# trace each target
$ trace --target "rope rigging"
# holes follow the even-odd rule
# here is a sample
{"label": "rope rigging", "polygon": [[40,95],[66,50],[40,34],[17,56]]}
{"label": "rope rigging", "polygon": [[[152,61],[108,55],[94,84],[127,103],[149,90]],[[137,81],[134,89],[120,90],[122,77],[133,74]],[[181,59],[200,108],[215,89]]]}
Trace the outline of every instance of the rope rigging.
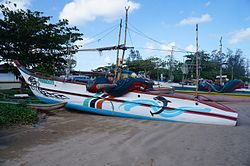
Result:
{"label": "rope rigging", "polygon": [[[84,46],[86,46],[94,43],[99,42],[109,35],[117,29],[118,29],[119,25],[117,24],[115,24],[115,25],[111,27],[106,29],[99,33],[94,35],[91,37],[89,38],[94,38],[98,36],[103,35],[99,38],[95,40],[84,44]],[[106,34],[102,35],[103,33],[105,33]],[[106,32],[108,33],[106,33],[104,32]]]}
{"label": "rope rigging", "polygon": [[[129,39],[132,46],[133,47],[124,47],[122,44],[118,46],[105,47],[101,48],[87,49],[79,49],[75,51],[98,51],[100,52],[110,50],[115,50],[119,49],[123,50],[132,49],[137,48],[135,49],[151,50],[160,51],[171,52],[171,51],[175,52],[192,54],[196,52],[194,51],[186,51],[185,49],[179,48],[175,46],[174,45],[175,49],[164,49],[139,47],[134,47],[134,44],[131,36],[131,32],[132,32],[142,37],[152,41],[160,45],[166,45],[166,43],[164,43],[149,36],[140,30],[130,23],[127,24],[129,24],[128,31]],[[95,40],[84,44],[84,46],[86,46],[101,41],[108,36],[113,32],[119,28],[119,24],[116,24],[96,34],[89,38],[97,38],[95,37],[100,36],[99,38]]]}
{"label": "rope rigging", "polygon": [[[154,42],[161,45],[166,45],[166,43],[161,42],[147,35],[134,26],[135,25],[129,24],[132,28],[128,28],[129,32],[131,32],[129,31],[133,32],[138,35]],[[178,50],[174,50],[158,49],[142,48],[139,49],[147,49],[161,51],[167,51],[171,52],[171,51],[183,53],[196,53],[191,51],[186,51],[185,49],[179,48],[175,46],[176,49],[178,49]],[[137,46],[136,48],[138,48]]]}
{"label": "rope rigging", "polygon": [[194,52],[186,51],[176,50],[168,49],[164,49],[150,48],[140,47],[136,47],[134,48],[140,49],[149,50],[162,51],[169,52],[174,51],[172,52],[186,53],[196,53]]}

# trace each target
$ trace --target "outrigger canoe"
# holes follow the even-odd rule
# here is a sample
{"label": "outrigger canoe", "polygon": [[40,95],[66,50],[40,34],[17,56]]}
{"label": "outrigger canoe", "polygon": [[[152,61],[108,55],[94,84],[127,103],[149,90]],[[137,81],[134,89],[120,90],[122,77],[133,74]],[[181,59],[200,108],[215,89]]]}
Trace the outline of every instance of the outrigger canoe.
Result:
{"label": "outrigger canoe", "polygon": [[45,111],[49,111],[59,109],[64,107],[67,103],[68,102],[60,102],[62,103],[48,104],[26,104],[26,106],[33,109]]}
{"label": "outrigger canoe", "polygon": [[[178,122],[206,124],[235,126],[237,123],[238,113],[234,110],[221,104],[214,102],[205,101],[197,99],[188,99],[181,97],[177,97],[166,94],[152,92],[152,90],[148,90],[146,86],[146,81],[134,78],[128,79],[122,79],[111,85],[107,86],[106,87],[107,82],[103,82],[97,85],[85,83],[65,81],[50,77],[45,77],[32,72],[27,69],[17,61],[14,61],[15,66],[17,67],[24,79],[36,97],[45,102],[50,103],[58,103],[67,102],[66,107],[70,108],[104,115],[115,116],[130,118],[137,118],[149,120],[160,120],[172,122]],[[103,89],[95,89],[99,87]],[[99,85],[101,84],[105,85],[105,86]]]}
{"label": "outrigger canoe", "polygon": [[48,103],[50,104],[46,103],[48,104],[44,103],[38,103],[28,104],[12,101],[0,101],[0,104],[8,104],[19,105],[23,105],[30,108],[43,111],[49,111],[62,108],[66,105],[66,102],[52,104]]}

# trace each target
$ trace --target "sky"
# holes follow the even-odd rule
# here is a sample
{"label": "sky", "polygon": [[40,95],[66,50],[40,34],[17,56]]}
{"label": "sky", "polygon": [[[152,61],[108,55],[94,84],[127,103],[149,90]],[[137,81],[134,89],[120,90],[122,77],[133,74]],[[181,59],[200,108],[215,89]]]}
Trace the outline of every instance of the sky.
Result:
{"label": "sky", "polygon": [[[177,51],[173,55],[174,59],[181,61],[184,60],[185,51],[196,51],[196,37],[195,24],[199,25],[198,37],[199,49],[211,53],[212,50],[219,49],[220,39],[222,36],[222,50],[225,54],[228,48],[234,51],[241,49],[245,58],[250,60],[250,0],[160,0],[67,0],[9,0],[17,4],[18,8],[35,10],[44,12],[44,16],[52,16],[51,22],[54,23],[61,19],[68,19],[71,26],[77,26],[80,31],[83,35],[84,40],[77,43],[81,49],[86,48],[93,48],[111,46],[117,45],[118,41],[119,24],[121,17],[124,24],[125,14],[125,7],[129,5],[128,22],[127,46],[132,46],[141,53],[140,54],[144,59],[150,57],[157,57],[165,59],[169,55],[172,48]],[[105,66],[115,62],[116,55],[116,51],[110,51],[108,52],[79,52],[73,56],[77,63],[76,70],[90,70],[100,66]],[[124,35],[122,35],[121,44],[124,40]],[[128,55],[128,50],[125,55],[125,59]],[[2,3],[7,0],[2,0]]]}

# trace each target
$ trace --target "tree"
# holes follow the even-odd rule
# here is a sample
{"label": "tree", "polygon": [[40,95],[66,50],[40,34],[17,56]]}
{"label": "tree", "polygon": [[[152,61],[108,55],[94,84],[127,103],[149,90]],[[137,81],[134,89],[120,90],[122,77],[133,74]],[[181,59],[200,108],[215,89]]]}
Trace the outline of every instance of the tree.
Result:
{"label": "tree", "polygon": [[159,58],[155,57],[151,57],[147,59],[149,60],[154,64],[154,68],[148,71],[150,71],[149,73],[151,78],[155,80],[160,80],[160,74],[162,74],[166,76],[168,72],[169,71],[165,68],[167,64],[166,61],[163,60]]}
{"label": "tree", "polygon": [[242,50],[238,49],[237,49],[234,54],[233,51],[229,49],[226,55],[227,57],[227,61],[226,72],[228,76],[230,76],[231,79],[244,79],[244,78],[246,75],[246,63],[244,57],[243,59],[243,54]]}
{"label": "tree", "polygon": [[68,20],[59,20],[57,23],[53,24],[49,22],[52,17],[45,16],[41,16],[44,14],[42,12],[27,10],[25,11],[21,9],[15,10],[11,10],[4,5],[0,5],[0,9],[2,12],[4,17],[0,21],[0,51],[1,61],[7,62],[15,59],[21,61],[21,63],[27,67],[31,67],[39,70],[48,74],[52,74],[56,71],[61,71],[65,67],[66,61],[64,56],[68,54],[67,50],[69,45],[69,39],[73,43],[78,40],[81,40],[82,35],[76,27],[68,27]]}
{"label": "tree", "polygon": [[164,74],[166,72],[163,68],[166,66],[166,62],[160,59],[160,58],[155,57],[151,57],[145,60],[141,59],[142,60],[127,61],[126,64],[127,68],[132,71],[136,73],[143,71],[145,74],[150,76],[150,78],[154,79],[158,79],[160,72],[161,74],[164,70]]}
{"label": "tree", "polygon": [[174,77],[173,82],[180,82],[184,80],[182,80],[183,78],[183,72],[182,71],[183,63],[180,62],[176,60],[174,60],[173,63],[173,72],[172,70],[173,74]]}
{"label": "tree", "polygon": [[129,55],[127,59],[127,61],[141,60],[142,60],[142,58],[138,50],[131,49]]}
{"label": "tree", "polygon": [[[199,51],[198,53],[199,71],[199,77],[201,78],[214,80],[216,76],[217,75],[219,74],[219,70],[220,60],[216,59],[219,57],[217,57],[212,54],[211,56],[203,51]],[[188,72],[188,77],[192,79],[195,78],[196,74],[196,55],[195,53],[193,54],[185,55],[187,59],[185,62],[185,63],[188,67],[189,73]],[[214,57],[216,58],[213,58]]]}
{"label": "tree", "polygon": [[148,60],[141,60],[127,61],[125,65],[126,65],[128,69],[136,73],[141,72],[139,71],[144,71],[145,73],[149,73],[148,72],[153,70],[155,66],[155,64],[151,61],[147,59]]}
{"label": "tree", "polygon": [[106,66],[102,66],[92,70],[94,72],[109,72],[114,73],[114,72],[116,65],[114,64],[113,64]]}

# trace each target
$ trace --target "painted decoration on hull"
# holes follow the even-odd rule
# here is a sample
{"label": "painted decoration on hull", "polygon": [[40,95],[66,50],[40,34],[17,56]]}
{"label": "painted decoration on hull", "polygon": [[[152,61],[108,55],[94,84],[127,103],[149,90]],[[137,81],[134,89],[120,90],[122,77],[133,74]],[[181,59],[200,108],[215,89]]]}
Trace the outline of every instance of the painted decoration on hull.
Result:
{"label": "painted decoration on hull", "polygon": [[[188,110],[190,110],[198,112],[209,112],[212,110],[209,108],[205,108],[185,107],[179,107],[174,109],[168,108],[170,109],[166,109],[168,105],[168,103],[172,102],[168,100],[161,96],[158,96],[153,98],[153,100],[144,100],[138,99],[125,102],[121,104],[118,108],[121,111],[131,112],[133,108],[138,107],[144,107],[142,111],[148,111],[152,117],[156,115],[158,115],[162,117],[167,118],[175,117],[182,114]],[[86,98],[83,102],[83,106],[100,109],[104,109],[102,105],[105,101],[109,101],[111,105],[112,111],[114,111],[114,107],[113,102],[108,99],[110,99],[114,98],[104,93],[97,93],[92,97]]]}
{"label": "painted decoration on hull", "polygon": [[97,93],[93,96],[88,98],[83,101],[83,106],[90,107],[92,108],[103,109],[102,105],[104,102],[105,101],[109,101],[111,105],[112,111],[114,111],[114,106],[112,102],[113,101],[107,100],[112,98],[113,98],[113,97],[103,93]]}
{"label": "painted decoration on hull", "polygon": [[133,100],[129,102],[126,102],[119,106],[119,110],[122,106],[125,111],[131,111],[133,107],[140,106],[143,104],[151,105],[149,111],[152,117],[153,116],[158,114],[158,115],[165,118],[169,118],[178,116],[184,113],[188,110],[190,110],[198,112],[209,112],[212,110],[209,108],[204,108],[186,107],[179,107],[174,109],[168,108],[170,109],[166,109],[167,105],[172,101],[167,100],[163,97],[161,96],[153,97],[154,101],[150,100]]}
{"label": "painted decoration on hull", "polygon": [[27,79],[30,81],[30,88],[33,90],[35,90],[44,96],[50,98],[58,99],[63,100],[68,99],[70,98],[64,95],[52,92],[47,91],[43,89],[40,87],[40,83],[39,81],[40,81],[47,84],[54,84],[54,81],[46,80],[43,79],[39,79],[38,78],[38,82],[35,77],[31,76]]}

